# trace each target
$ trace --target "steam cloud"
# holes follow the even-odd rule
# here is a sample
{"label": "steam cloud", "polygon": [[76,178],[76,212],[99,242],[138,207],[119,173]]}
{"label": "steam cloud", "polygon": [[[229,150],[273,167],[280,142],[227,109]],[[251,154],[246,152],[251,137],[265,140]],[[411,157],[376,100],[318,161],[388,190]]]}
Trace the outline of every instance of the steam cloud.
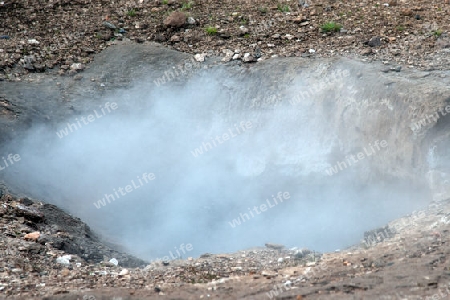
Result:
{"label": "steam cloud", "polygon": [[[399,182],[389,184],[385,182],[370,184],[362,181],[359,171],[370,169],[370,158],[331,177],[324,173],[337,159],[329,156],[339,141],[335,131],[324,115],[311,111],[315,100],[297,101],[295,110],[289,102],[299,91],[300,86],[287,90],[278,105],[267,108],[234,109],[232,102],[223,85],[223,75],[210,71],[195,76],[182,86],[151,87],[141,84],[106,98],[93,109],[109,101],[117,103],[118,108],[60,139],[56,133],[80,116],[74,116],[58,126],[43,125],[33,127],[22,140],[9,146],[22,157],[20,162],[6,170],[8,183],[36,198],[59,205],[80,218],[108,239],[124,245],[129,252],[146,259],[166,256],[182,243],[194,245],[189,255],[197,256],[205,252],[216,253],[230,252],[270,242],[309,248],[320,251],[330,251],[357,243],[362,239],[364,231],[379,226],[420,206],[425,191],[415,191]],[[290,198],[233,228],[228,223],[269,200],[280,192],[289,192]],[[153,173],[155,178],[98,209],[94,203],[121,187],[128,185],[144,173]],[[234,131],[235,136],[219,143],[215,138]],[[247,95],[238,91],[233,94],[233,99],[244,99]],[[198,147],[204,147],[203,153],[196,156],[192,153]],[[240,126],[249,122],[252,126],[243,130]],[[239,87],[241,83],[230,80],[231,84]]]}

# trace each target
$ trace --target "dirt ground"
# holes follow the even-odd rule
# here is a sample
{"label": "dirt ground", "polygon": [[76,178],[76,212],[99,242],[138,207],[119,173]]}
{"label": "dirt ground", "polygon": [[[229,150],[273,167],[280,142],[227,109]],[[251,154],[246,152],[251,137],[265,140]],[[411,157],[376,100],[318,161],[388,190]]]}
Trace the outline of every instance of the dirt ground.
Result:
{"label": "dirt ground", "polygon": [[[120,40],[128,40],[139,43],[158,42],[172,49],[188,53],[221,56],[225,61],[254,62],[276,57],[307,56],[321,57],[336,56],[356,57],[368,61],[375,60],[398,64],[408,67],[430,70],[448,68],[450,47],[449,22],[450,5],[448,0],[393,0],[382,2],[369,0],[359,1],[341,1],[329,0],[311,1],[265,0],[251,1],[229,0],[225,1],[207,0],[142,0],[96,1],[82,0],[74,1],[2,0],[0,6],[0,80],[22,80],[29,72],[46,72],[54,68],[60,75],[74,75],[82,70],[94,59],[94,55]],[[182,13],[182,21],[167,18],[174,12]]]}
{"label": "dirt ground", "polygon": [[[5,193],[1,198],[0,285],[1,296],[16,299],[202,299],[210,298],[219,299],[446,299],[449,295],[450,280],[449,259],[450,200],[431,203],[428,207],[392,222],[381,228],[366,232],[359,245],[344,250],[322,254],[306,249],[286,249],[281,245],[268,244],[264,247],[244,250],[229,254],[204,254],[198,259],[189,258],[184,260],[144,262],[114,251],[99,243],[96,236],[81,222],[53,206],[25,198],[17,198]],[[70,260],[64,263],[58,260],[71,253]],[[117,266],[108,260],[116,256],[120,262]],[[133,268],[136,263],[142,265]]]}

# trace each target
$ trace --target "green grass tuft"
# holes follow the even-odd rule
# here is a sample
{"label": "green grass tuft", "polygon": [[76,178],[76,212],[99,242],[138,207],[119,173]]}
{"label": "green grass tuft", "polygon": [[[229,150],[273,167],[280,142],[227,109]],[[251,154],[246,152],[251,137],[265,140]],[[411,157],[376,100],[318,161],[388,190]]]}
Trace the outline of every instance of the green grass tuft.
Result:
{"label": "green grass tuft", "polygon": [[136,10],[134,9],[132,9],[127,12],[127,16],[133,17],[136,16]]}
{"label": "green grass tuft", "polygon": [[438,29],[434,31],[433,30],[433,35],[437,36],[435,37],[440,37],[442,35],[443,31],[442,29]]}
{"label": "green grass tuft", "polygon": [[205,28],[206,33],[209,35],[213,35],[217,34],[217,28],[216,28],[212,26],[209,26]]}
{"label": "green grass tuft", "polygon": [[278,4],[277,7],[279,11],[284,12],[290,12],[290,7],[287,5]]}
{"label": "green grass tuft", "polygon": [[181,10],[190,10],[192,8],[193,4],[193,2],[186,2],[184,3],[183,4]]}
{"label": "green grass tuft", "polygon": [[334,22],[327,22],[321,26],[322,31],[325,32],[339,32],[342,27],[343,26]]}

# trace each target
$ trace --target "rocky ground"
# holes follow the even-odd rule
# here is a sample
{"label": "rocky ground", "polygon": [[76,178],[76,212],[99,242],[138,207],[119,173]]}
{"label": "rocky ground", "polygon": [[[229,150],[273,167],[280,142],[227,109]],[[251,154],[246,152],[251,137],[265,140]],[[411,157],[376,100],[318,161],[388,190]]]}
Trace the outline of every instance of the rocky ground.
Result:
{"label": "rocky ground", "polygon": [[229,0],[224,1],[202,0],[125,0],[113,1],[65,0],[46,1],[30,0],[1,0],[0,7],[0,80],[19,80],[29,72],[43,72],[52,68],[61,75],[73,75],[86,67],[94,55],[119,40],[130,40],[139,43],[155,41],[177,50],[198,55],[199,61],[204,56],[221,56],[226,61],[232,60],[252,62],[272,57],[301,56],[321,57],[334,55],[359,57],[365,60],[380,60],[429,70],[448,68],[450,60],[450,7],[449,0],[434,0],[346,1],[324,0],[319,1],[293,0],[265,0],[251,1]]}
{"label": "rocky ground", "polygon": [[[323,254],[300,248],[287,249],[274,245],[227,254],[204,254],[199,258],[176,261],[148,263],[118,251],[116,245],[107,245],[80,220],[67,214],[55,206],[26,198],[18,198],[0,191],[0,297],[23,299],[207,299],[444,299],[450,296],[449,246],[450,214],[450,200],[433,203],[422,211],[392,222],[385,227],[366,233],[362,244],[346,250]],[[21,81],[31,72],[53,72],[63,76],[73,76],[87,68],[97,53],[121,40],[143,43],[155,41],[171,48],[197,55],[197,59],[220,56],[222,60],[252,63],[276,56],[302,56],[306,57],[351,56],[366,60],[380,60],[425,70],[446,69],[450,66],[450,5],[448,0],[414,1],[262,1],[178,1],[174,0],[100,1],[73,0],[37,1],[0,0],[0,80]],[[328,26],[320,28],[328,22],[336,22]],[[29,93],[35,92],[31,85]]]}
{"label": "rocky ground", "polygon": [[281,245],[267,244],[261,248],[249,249],[230,254],[203,254],[200,258],[174,261],[156,261],[149,264],[119,252],[99,243],[97,238],[84,223],[51,205],[24,198],[17,198],[4,193],[0,199],[1,226],[0,231],[0,296],[16,299],[180,299],[344,299],[444,299],[450,295],[449,247],[450,211],[450,200],[431,203],[427,208],[390,223],[384,227],[366,233],[360,245],[345,250],[324,254],[300,248],[286,249]]}

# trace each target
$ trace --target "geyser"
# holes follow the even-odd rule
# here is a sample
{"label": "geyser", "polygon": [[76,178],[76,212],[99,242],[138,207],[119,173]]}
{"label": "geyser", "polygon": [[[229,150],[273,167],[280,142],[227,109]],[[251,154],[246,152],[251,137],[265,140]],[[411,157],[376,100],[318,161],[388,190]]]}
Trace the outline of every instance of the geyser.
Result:
{"label": "geyser", "polygon": [[[86,108],[57,123],[35,124],[20,138],[7,145],[6,150],[20,154],[21,160],[4,171],[5,179],[13,189],[58,205],[84,220],[108,240],[122,245],[131,253],[146,259],[164,257],[182,244],[193,246],[186,255],[197,256],[206,252],[218,253],[234,251],[271,242],[328,251],[358,243],[366,230],[382,225],[394,218],[411,212],[427,203],[431,198],[429,188],[423,179],[429,168],[424,164],[420,167],[412,160],[421,161],[403,106],[406,102],[400,92],[408,84],[400,82],[397,91],[378,78],[380,74],[362,75],[361,65],[347,60],[327,64],[311,63],[307,68],[288,60],[274,60],[253,71],[220,68],[198,71],[195,75],[158,86],[151,84],[159,74],[155,73],[135,81],[133,86],[107,93],[95,101],[85,100]],[[117,103],[117,108],[59,138],[58,132],[67,125],[88,117],[95,108],[102,107],[106,103]],[[328,170],[352,155],[357,158],[373,141],[378,141],[379,149],[332,174]],[[143,174],[153,174],[152,180],[145,181]]]}

